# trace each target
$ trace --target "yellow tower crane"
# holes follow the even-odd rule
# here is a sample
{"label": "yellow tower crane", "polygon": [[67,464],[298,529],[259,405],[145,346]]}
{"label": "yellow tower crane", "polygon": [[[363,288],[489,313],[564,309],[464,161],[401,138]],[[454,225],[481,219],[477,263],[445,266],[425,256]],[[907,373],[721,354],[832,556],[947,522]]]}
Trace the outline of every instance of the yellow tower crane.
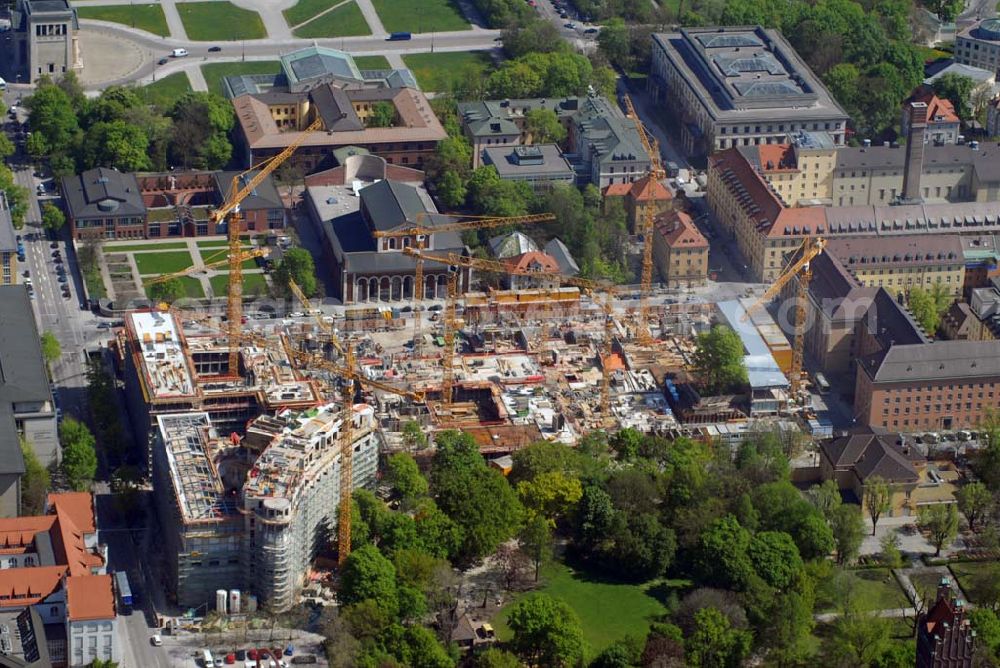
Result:
{"label": "yellow tower crane", "polygon": [[825,239],[818,237],[806,237],[797,253],[793,256],[792,261],[773,282],[763,295],[747,311],[747,318],[753,310],[774,298],[793,278],[798,277],[798,288],[795,298],[793,348],[792,362],[789,373],[790,391],[793,399],[797,399],[801,393],[806,311],[809,285],[812,277],[810,262],[822,253],[826,244]]}
{"label": "yellow tower crane", "polygon": [[[604,340],[600,363],[602,375],[600,409],[605,426],[611,426],[610,380],[611,372],[608,362],[612,354],[614,290],[613,284],[566,276],[555,272],[546,272],[516,269],[500,261],[468,257],[452,253],[434,253],[408,248],[403,251],[415,257],[455,267],[464,267],[500,273],[513,276],[526,276],[550,280],[581,288],[592,294],[602,292],[605,298],[600,301],[604,312]],[[450,404],[453,378],[455,314],[456,291],[454,284],[454,271],[449,286],[449,298],[445,313],[444,381],[442,385],[443,401]]]}
{"label": "yellow tower crane", "polygon": [[[456,231],[458,232],[501,227],[511,225],[527,225],[555,221],[557,217],[551,213],[508,217],[472,216],[461,216],[465,220],[425,224],[421,222],[435,214],[422,213],[418,215],[416,223],[387,231],[374,231],[375,239],[385,239],[389,238],[400,239],[400,245],[411,247],[421,251],[425,249],[425,245],[428,236],[435,233]],[[414,311],[413,350],[414,358],[420,355],[422,318],[419,303],[423,300],[424,290],[423,259],[417,255],[416,260],[413,298],[416,303]]]}
{"label": "yellow tower crane", "polygon": [[[651,204],[645,207],[641,229],[643,237],[643,254],[642,258],[638,334],[639,343],[647,345],[653,341],[649,325],[649,300],[652,290],[653,256],[653,242],[655,206]],[[626,93],[624,100],[627,117],[633,120],[644,148],[650,160],[649,178],[659,182],[666,176],[660,157],[658,142],[655,138],[648,134],[637,114],[630,98]]]}
{"label": "yellow tower crane", "polygon": [[424,392],[408,390],[367,378],[357,367],[354,349],[350,344],[343,347],[344,365],[339,365],[318,356],[293,350],[290,355],[308,369],[327,371],[343,380],[343,400],[340,440],[340,459],[338,538],[338,563],[342,566],[351,552],[351,508],[353,492],[353,475],[354,405],[355,383],[371,388],[406,397],[419,402],[425,401]]}
{"label": "yellow tower crane", "polygon": [[255,190],[257,186],[289,158],[308,137],[310,133],[322,127],[322,117],[318,117],[290,144],[278,154],[259,165],[233,177],[231,186],[222,205],[210,213],[211,220],[217,224],[225,219],[228,226],[228,255],[229,278],[227,301],[228,357],[228,373],[232,376],[238,375],[238,356],[242,317],[242,292],[243,286],[242,263],[246,258],[241,254],[239,206],[241,202]]}

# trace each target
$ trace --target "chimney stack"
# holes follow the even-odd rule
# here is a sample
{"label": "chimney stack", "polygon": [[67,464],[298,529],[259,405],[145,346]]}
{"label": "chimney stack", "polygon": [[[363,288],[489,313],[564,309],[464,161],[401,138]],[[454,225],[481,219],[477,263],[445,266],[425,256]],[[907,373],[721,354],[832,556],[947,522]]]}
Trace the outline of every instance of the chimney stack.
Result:
{"label": "chimney stack", "polygon": [[907,202],[919,202],[921,198],[920,182],[922,173],[924,150],[924,137],[927,125],[928,106],[923,102],[911,102],[907,110],[909,131],[906,146],[902,192],[902,199]]}

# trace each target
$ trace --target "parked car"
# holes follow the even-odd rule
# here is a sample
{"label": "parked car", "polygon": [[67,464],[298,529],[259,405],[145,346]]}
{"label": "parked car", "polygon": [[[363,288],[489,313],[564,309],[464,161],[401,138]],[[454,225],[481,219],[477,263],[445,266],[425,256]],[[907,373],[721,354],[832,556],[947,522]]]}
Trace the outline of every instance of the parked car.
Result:
{"label": "parked car", "polygon": [[220,52],[222,51],[222,47],[220,46],[213,46],[208,49],[209,52]]}
{"label": "parked car", "polygon": [[158,634],[151,636],[151,644],[158,647],[163,645],[162,637]]}

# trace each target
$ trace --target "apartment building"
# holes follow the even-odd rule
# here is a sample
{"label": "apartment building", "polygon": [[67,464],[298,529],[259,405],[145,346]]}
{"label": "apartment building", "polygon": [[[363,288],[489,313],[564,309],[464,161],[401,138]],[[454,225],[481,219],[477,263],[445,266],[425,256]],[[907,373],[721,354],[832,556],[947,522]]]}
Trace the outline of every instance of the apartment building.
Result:
{"label": "apartment building", "polygon": [[690,155],[705,155],[721,149],[782,142],[787,135],[800,130],[826,131],[836,145],[843,145],[848,117],[846,113],[779,32],[757,26],[681,28],[677,32],[653,35],[650,93],[657,102],[675,108],[684,150]]}
{"label": "apartment building", "polygon": [[994,18],[988,18],[966,28],[956,35],[954,53],[954,59],[958,63],[996,72],[1000,67],[1000,19]]}
{"label": "apartment building", "polygon": [[927,127],[924,137],[924,143],[931,143],[938,145],[958,143],[961,127],[961,121],[957,115],[954,106],[950,100],[939,98],[934,92],[932,87],[927,85],[921,85],[914,94],[904,102],[904,107],[901,116],[901,136],[908,136],[910,132],[909,121],[910,116],[905,109],[910,102],[921,102],[927,105]]}
{"label": "apartment building", "polygon": [[670,288],[693,287],[704,285],[708,277],[709,244],[688,215],[682,211],[673,211],[659,215],[654,222],[653,251],[654,261],[661,278]]}
{"label": "apartment building", "polygon": [[633,121],[627,118],[617,104],[597,95],[549,100],[543,99],[499,100],[461,103],[457,106],[463,129],[473,146],[473,166],[483,164],[483,151],[489,147],[531,144],[533,139],[525,126],[528,112],[537,109],[548,109],[554,112],[568,131],[563,154],[575,171],[577,184],[591,183],[601,188],[614,184],[631,183],[641,178],[649,170],[649,161]]}
{"label": "apartment building", "polygon": [[859,358],[855,391],[854,413],[859,423],[903,432],[957,429],[975,427],[994,411],[1000,398],[1000,359],[997,342],[965,340],[911,345],[894,345],[885,350]]}
{"label": "apartment building", "polygon": [[[256,418],[247,426],[245,439],[234,438],[217,429],[206,412],[158,415],[154,463],[154,488],[166,545],[170,591],[178,604],[190,607],[212,602],[217,589],[239,589],[275,610],[287,610],[295,603],[312,562],[320,552],[332,549],[325,537],[336,535],[335,522],[339,499],[341,413],[337,405],[327,404],[305,411],[284,411]],[[357,488],[374,484],[378,449],[374,429],[374,412],[369,406],[354,406],[353,487]]]}
{"label": "apartment building", "polygon": [[18,618],[18,628],[30,625],[33,631],[41,631],[40,637],[16,636],[5,627],[0,635],[6,635],[9,644],[16,638],[20,647],[20,655],[27,665],[45,653],[50,657],[50,666],[82,667],[90,665],[94,660],[121,661],[121,649],[112,579],[106,570],[108,559],[106,546],[99,544],[93,496],[89,493],[71,492],[49,494],[46,515],[0,519],[0,534],[4,542],[4,555],[0,562],[0,616],[31,610],[31,619]]}

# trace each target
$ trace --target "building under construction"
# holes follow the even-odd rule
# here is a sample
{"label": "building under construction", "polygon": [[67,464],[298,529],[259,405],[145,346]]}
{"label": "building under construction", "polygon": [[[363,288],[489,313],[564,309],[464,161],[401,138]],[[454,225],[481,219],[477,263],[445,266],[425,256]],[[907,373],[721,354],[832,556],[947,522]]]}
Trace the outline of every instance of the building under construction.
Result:
{"label": "building under construction", "polygon": [[[207,411],[159,415],[153,454],[153,479],[166,549],[167,571],[171,592],[180,606],[196,607],[211,602],[217,589],[239,589],[276,611],[291,608],[309,575],[315,557],[332,546],[339,498],[341,412],[337,405],[329,404],[303,411],[287,409],[252,420],[244,437],[220,435]],[[353,488],[372,485],[375,479],[378,451],[372,407],[357,405],[353,413]]]}

